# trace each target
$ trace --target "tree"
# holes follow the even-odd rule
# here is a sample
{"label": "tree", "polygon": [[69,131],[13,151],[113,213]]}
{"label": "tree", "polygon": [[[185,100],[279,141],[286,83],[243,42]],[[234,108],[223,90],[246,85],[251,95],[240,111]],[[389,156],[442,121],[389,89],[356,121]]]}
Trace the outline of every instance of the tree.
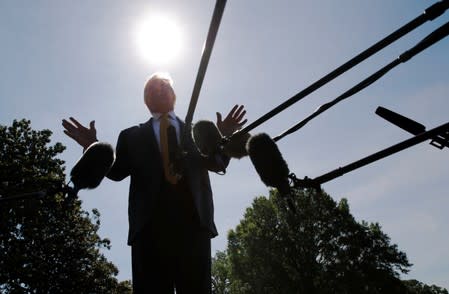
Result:
{"label": "tree", "polygon": [[408,281],[403,281],[404,284],[409,290],[411,294],[449,294],[449,293],[446,289],[433,285],[429,286],[423,283],[416,280],[406,280]]}
{"label": "tree", "polygon": [[97,233],[100,225],[100,214],[96,209],[89,213],[81,209],[81,201],[62,192],[65,179],[63,161],[57,158],[58,154],[62,153],[65,148],[60,142],[49,147],[51,130],[36,131],[31,129],[30,121],[25,120],[14,121],[11,127],[0,126],[0,194],[3,199],[10,196],[39,191],[45,191],[46,196],[19,200],[0,201],[0,292],[5,293],[131,293],[130,281],[126,281],[119,283],[116,278],[119,270],[100,253],[101,248],[110,248],[110,241],[99,237]]}
{"label": "tree", "polygon": [[[237,227],[228,233],[228,258],[232,293],[408,293],[406,288],[399,279],[399,273],[407,273],[410,266],[405,253],[398,250],[397,245],[391,244],[388,236],[382,232],[380,225],[376,223],[356,222],[350,213],[348,202],[344,199],[337,204],[329,195],[320,191],[304,189],[294,189],[292,199],[295,211],[288,209],[283,198],[274,189],[270,193],[269,198],[261,197],[255,199],[252,206],[247,209],[243,219]],[[225,265],[222,255],[218,260]]]}
{"label": "tree", "polygon": [[217,251],[215,255],[212,260],[212,287],[213,293],[218,294],[226,294],[230,293],[230,266],[228,257],[226,252]]}

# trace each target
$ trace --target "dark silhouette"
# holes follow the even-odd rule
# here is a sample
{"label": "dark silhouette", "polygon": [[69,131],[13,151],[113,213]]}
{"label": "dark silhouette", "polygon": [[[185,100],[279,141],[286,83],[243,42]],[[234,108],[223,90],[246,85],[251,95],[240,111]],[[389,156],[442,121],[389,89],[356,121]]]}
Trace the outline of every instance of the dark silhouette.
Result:
{"label": "dark silhouette", "polygon": [[292,189],[292,197],[295,213],[285,207],[285,199],[276,190],[272,190],[269,197],[257,197],[246,211],[244,217],[236,227],[228,233],[228,244],[226,252],[216,255],[214,267],[214,289],[218,293],[312,293],[318,294],[339,293],[408,293],[398,276],[407,273],[410,266],[406,254],[399,249],[381,229],[380,225],[376,223],[357,222],[350,213],[348,202],[343,198],[338,204],[326,193],[313,189]]}
{"label": "dark silhouette", "polygon": [[[131,293],[130,281],[118,282],[116,277],[118,273],[117,267],[105,258],[100,249],[110,249],[110,241],[97,235],[100,224],[100,213],[96,210],[88,212],[81,209],[81,201],[60,191],[65,182],[64,162],[58,158],[65,148],[61,143],[50,144],[51,130],[33,130],[28,120],[14,121],[11,126],[0,126],[0,199],[6,200],[15,195],[28,194],[28,197],[0,202],[0,293],[103,293],[122,294]],[[34,191],[43,191],[41,197]]]}
{"label": "dark silhouette", "polygon": [[[147,122],[124,130],[119,135],[116,150],[116,161],[106,177],[116,181],[131,177],[129,200],[129,228],[128,243],[132,248],[133,288],[135,293],[173,293],[175,287],[178,293],[211,293],[211,256],[210,239],[217,235],[213,217],[213,203],[208,171],[223,172],[231,159],[218,153],[207,156],[200,154],[189,134],[183,148],[187,151],[186,155],[180,152],[177,144],[180,140],[185,125],[173,112],[176,98],[170,77],[159,73],[153,75],[146,84],[144,91],[144,101],[153,116]],[[89,128],[83,127],[75,118],[70,118],[71,122],[63,120],[64,132],[85,148],[97,141],[95,128],[93,120]],[[217,112],[217,126],[223,136],[228,136],[240,128],[247,121],[243,119],[245,112],[243,106],[236,105],[224,120]]]}

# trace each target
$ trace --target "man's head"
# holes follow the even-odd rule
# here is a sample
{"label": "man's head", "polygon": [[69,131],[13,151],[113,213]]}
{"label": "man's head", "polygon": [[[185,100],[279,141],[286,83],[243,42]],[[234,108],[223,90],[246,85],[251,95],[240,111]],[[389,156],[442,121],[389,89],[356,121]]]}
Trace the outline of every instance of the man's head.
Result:
{"label": "man's head", "polygon": [[173,110],[176,99],[176,96],[172,87],[173,81],[168,73],[154,73],[147,82],[144,89],[144,101],[148,108],[151,112],[162,113],[166,113]]}

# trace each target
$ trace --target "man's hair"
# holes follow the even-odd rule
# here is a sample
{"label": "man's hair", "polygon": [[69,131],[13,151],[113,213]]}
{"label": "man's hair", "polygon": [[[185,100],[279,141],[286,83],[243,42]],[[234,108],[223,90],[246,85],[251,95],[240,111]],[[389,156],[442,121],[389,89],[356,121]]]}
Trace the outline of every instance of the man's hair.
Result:
{"label": "man's hair", "polygon": [[[144,101],[148,108],[150,108],[149,103],[149,99],[151,94],[150,91],[150,86],[152,81],[159,80],[167,81],[172,88],[173,82],[173,81],[169,73],[167,72],[154,72],[150,77],[146,83],[144,89]],[[176,100],[176,96],[174,93],[173,89],[172,89],[174,96],[175,102]]]}
{"label": "man's hair", "polygon": [[173,86],[173,80],[168,72],[154,72],[147,81],[144,88],[144,100],[147,95],[148,87],[152,80],[165,80],[169,82],[170,86]]}
{"label": "man's hair", "polygon": [[146,85],[148,85],[149,82],[153,80],[164,80],[168,81],[171,86],[173,86],[173,80],[171,76],[168,72],[154,72],[147,81]]}

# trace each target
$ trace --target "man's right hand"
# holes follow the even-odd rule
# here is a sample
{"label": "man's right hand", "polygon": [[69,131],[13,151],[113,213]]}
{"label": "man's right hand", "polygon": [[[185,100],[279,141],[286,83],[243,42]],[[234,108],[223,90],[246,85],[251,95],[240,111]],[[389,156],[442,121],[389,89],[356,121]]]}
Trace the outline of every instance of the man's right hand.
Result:
{"label": "man's right hand", "polygon": [[74,118],[70,116],[69,121],[62,119],[62,126],[65,128],[64,133],[73,139],[85,149],[89,148],[88,147],[92,144],[98,141],[96,136],[95,121],[91,121],[88,129],[81,124]]}

